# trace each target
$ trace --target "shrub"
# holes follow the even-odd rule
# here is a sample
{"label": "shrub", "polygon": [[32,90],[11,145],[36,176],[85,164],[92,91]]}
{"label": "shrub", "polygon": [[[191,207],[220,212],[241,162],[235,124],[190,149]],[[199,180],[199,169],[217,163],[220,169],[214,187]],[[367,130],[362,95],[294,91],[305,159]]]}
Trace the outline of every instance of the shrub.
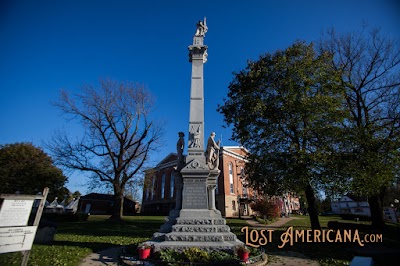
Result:
{"label": "shrub", "polygon": [[137,248],[140,249],[144,249],[142,250],[147,249],[151,249],[152,247],[153,246],[147,243],[148,242],[144,242],[140,244],[139,244]]}
{"label": "shrub", "polygon": [[220,251],[214,251],[210,253],[209,252],[194,247],[186,249],[181,252],[170,249],[166,249],[158,252],[155,255],[155,260],[159,259],[166,265],[180,265],[188,263],[202,264],[209,265],[218,265],[222,264],[229,265],[240,265],[238,259],[235,255],[226,252]]}
{"label": "shrub", "polygon": [[260,199],[255,202],[251,204],[251,208],[261,216],[265,216],[269,219],[273,219],[278,217],[280,216],[280,212],[279,208],[277,204],[264,199]]}
{"label": "shrub", "polygon": [[247,246],[243,245],[240,245],[236,247],[236,252],[248,252],[249,254],[250,250]]}
{"label": "shrub", "polygon": [[159,259],[160,260],[167,265],[172,265],[177,264],[184,261],[184,257],[183,257],[182,253],[176,251],[171,249],[165,249],[155,253],[155,259],[157,260]]}
{"label": "shrub", "polygon": [[193,262],[208,262],[210,259],[209,253],[208,253],[205,251],[198,248],[188,248],[190,249],[185,249],[183,252],[184,257],[186,260],[184,261]]}
{"label": "shrub", "polygon": [[237,260],[237,256],[236,258],[233,254],[226,253],[228,252],[218,251],[214,251],[210,253],[210,262],[232,262],[233,265],[236,260]]}

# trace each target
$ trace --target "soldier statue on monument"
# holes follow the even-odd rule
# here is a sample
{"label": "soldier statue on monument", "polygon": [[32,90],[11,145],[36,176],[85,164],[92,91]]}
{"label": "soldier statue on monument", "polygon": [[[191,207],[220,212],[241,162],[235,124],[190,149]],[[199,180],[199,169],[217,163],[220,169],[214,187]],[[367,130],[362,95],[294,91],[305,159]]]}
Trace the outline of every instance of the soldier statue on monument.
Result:
{"label": "soldier statue on monument", "polygon": [[220,140],[216,143],[214,139],[215,137],[215,132],[212,132],[209,138],[208,137],[207,148],[207,155],[206,159],[207,165],[208,165],[210,170],[218,169],[219,163],[219,156],[220,144]]}
{"label": "soldier statue on monument", "polygon": [[179,171],[184,167],[185,161],[184,163],[184,158],[183,154],[185,143],[184,136],[185,136],[183,132],[179,132],[178,134],[179,136],[179,140],[178,138],[177,144],[178,166],[178,171]]}
{"label": "soldier statue on monument", "polygon": [[195,35],[195,36],[199,36],[204,37],[206,32],[208,31],[208,28],[206,24],[206,18],[204,18],[204,21],[199,21],[196,25],[197,29]]}

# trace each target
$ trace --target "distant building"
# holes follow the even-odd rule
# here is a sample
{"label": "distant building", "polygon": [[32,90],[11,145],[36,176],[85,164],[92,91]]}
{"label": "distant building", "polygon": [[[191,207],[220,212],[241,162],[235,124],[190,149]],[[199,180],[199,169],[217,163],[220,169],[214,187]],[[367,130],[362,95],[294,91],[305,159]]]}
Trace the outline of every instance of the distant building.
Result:
{"label": "distant building", "polygon": [[332,201],[331,203],[332,211],[337,214],[344,215],[352,215],[365,216],[369,217],[371,216],[370,209],[368,202],[367,197],[361,197],[355,196],[351,194],[347,194],[336,201]]}
{"label": "distant building", "polygon": [[171,209],[175,208],[175,181],[172,172],[176,169],[177,165],[177,153],[171,153],[166,157],[155,167],[146,171],[145,172],[145,180],[143,192],[141,211],[142,214],[159,215],[167,215]]}
{"label": "distant building", "polygon": [[392,207],[384,207],[383,209],[384,215],[384,219],[388,221],[393,223],[397,223],[399,222],[398,215],[396,212],[396,209]]}
{"label": "distant building", "polygon": [[300,202],[300,198],[295,194],[294,193],[286,192],[287,193],[283,193],[283,195],[279,196],[273,196],[272,199],[279,208],[282,214],[284,215],[295,214],[299,214],[301,210]]}
{"label": "distant building", "polygon": [[[79,212],[94,214],[108,214],[108,215],[112,214],[114,206],[114,199],[115,199],[114,195],[108,194],[91,193],[85,196],[81,196],[79,201],[78,208]],[[124,196],[124,200],[123,213],[125,215],[131,215],[136,213],[136,202],[131,200]]]}

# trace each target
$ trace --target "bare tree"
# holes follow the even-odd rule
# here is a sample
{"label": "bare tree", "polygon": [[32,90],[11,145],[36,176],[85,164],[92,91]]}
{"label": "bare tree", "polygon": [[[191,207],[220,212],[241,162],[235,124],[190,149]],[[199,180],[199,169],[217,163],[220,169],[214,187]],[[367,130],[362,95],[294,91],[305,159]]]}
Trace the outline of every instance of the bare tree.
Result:
{"label": "bare tree", "polygon": [[114,209],[111,219],[122,219],[124,194],[126,185],[136,178],[140,176],[139,172],[147,160],[150,152],[157,149],[162,136],[161,123],[151,119],[150,115],[154,101],[150,93],[141,85],[130,83],[122,83],[110,80],[99,80],[99,86],[87,86],[83,87],[82,93],[71,96],[62,90],[59,101],[54,104],[70,119],[78,119],[84,128],[84,133],[81,139],[72,141],[65,132],[57,132],[47,144],[47,148],[51,151],[56,163],[66,168],[91,173],[93,178],[96,178],[98,182],[113,187],[115,199]]}
{"label": "bare tree", "polygon": [[341,81],[346,90],[345,103],[350,116],[349,120],[345,123],[347,148],[344,175],[351,178],[351,185],[350,190],[369,197],[369,203],[371,208],[372,224],[380,229],[384,224],[382,200],[387,186],[392,183],[397,171],[397,166],[399,162],[400,132],[400,48],[399,43],[383,35],[379,29],[374,29],[368,32],[365,26],[360,32],[345,34],[337,34],[333,29],[329,31],[327,36],[320,41],[320,50],[324,52],[329,51],[333,56],[333,66],[342,72]]}

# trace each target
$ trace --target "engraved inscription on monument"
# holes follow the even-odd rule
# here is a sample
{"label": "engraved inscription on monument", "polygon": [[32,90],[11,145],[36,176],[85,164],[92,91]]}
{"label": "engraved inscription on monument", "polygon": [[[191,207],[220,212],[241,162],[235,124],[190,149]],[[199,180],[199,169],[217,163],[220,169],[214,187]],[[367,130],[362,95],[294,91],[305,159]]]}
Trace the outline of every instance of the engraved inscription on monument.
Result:
{"label": "engraved inscription on monument", "polygon": [[184,184],[183,197],[183,209],[208,209],[206,184],[204,179],[187,179],[189,180],[185,180]]}

